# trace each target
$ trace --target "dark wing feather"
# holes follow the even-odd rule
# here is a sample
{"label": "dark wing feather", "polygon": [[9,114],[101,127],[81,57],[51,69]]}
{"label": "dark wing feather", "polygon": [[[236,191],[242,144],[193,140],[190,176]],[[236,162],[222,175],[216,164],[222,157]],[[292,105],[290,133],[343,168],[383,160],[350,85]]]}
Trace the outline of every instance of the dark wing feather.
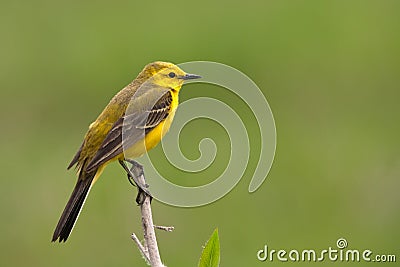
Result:
{"label": "dark wing feather", "polygon": [[146,134],[152,130],[168,116],[172,100],[172,95],[168,90],[153,106],[151,109],[126,115],[122,117],[117,121],[114,124],[96,154],[87,166],[86,171],[90,172],[110,160],[122,153],[124,148],[129,148],[137,142],[143,139]]}
{"label": "dark wing feather", "polygon": [[70,163],[67,168],[68,170],[77,163],[78,163],[79,158],[83,147],[84,146],[84,142],[83,142],[79,149]]}
{"label": "dark wing feather", "polygon": [[146,134],[149,132],[153,129],[168,116],[169,113],[172,100],[172,96],[170,92],[165,93],[160,99],[153,107],[148,113],[146,123],[143,127],[140,124],[135,127],[139,128],[144,129]]}

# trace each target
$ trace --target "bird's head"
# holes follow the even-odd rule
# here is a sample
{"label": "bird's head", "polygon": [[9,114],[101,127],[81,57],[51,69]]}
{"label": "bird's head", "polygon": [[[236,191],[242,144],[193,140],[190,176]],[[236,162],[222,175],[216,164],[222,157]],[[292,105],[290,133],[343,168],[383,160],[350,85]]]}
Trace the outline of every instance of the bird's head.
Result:
{"label": "bird's head", "polygon": [[163,87],[171,88],[171,89],[179,91],[185,80],[201,78],[202,77],[198,75],[185,73],[184,71],[177,66],[171,63],[166,62],[156,61],[145,66],[141,73],[138,75],[138,79],[143,82],[147,81]]}

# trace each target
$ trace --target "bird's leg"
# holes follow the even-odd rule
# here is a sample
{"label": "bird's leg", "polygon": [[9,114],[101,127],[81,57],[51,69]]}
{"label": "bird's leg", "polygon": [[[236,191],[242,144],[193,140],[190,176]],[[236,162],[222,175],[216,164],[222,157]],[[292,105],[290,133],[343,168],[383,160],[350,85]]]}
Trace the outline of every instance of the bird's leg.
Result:
{"label": "bird's leg", "polygon": [[[143,167],[138,163],[136,161],[132,169],[129,169],[128,167],[123,160],[119,160],[120,165],[122,166],[127,173],[128,177],[128,181],[134,186],[138,186],[139,188],[143,189],[143,191],[149,186],[147,185],[142,185],[138,179],[136,178],[139,177],[141,175],[143,175]],[[135,161],[131,161],[125,160],[130,163],[134,162]]]}
{"label": "bird's leg", "polygon": [[[132,164],[132,168],[129,170],[133,171],[131,170],[135,171],[134,175],[137,177],[141,176],[142,174],[144,177],[144,173],[143,166],[141,164],[134,160],[130,159],[125,159],[125,161]],[[148,184],[143,185],[147,188],[148,186]]]}
{"label": "bird's leg", "polygon": [[[137,203],[139,204],[143,203],[144,199],[145,199],[145,195],[148,195],[150,198],[150,203],[152,200],[152,196],[148,189],[149,187],[150,186],[146,183],[145,178],[143,167],[141,164],[134,160],[130,159],[126,159],[124,160],[132,164],[130,171],[133,172],[134,177],[136,177],[137,181],[138,182],[142,185],[143,185],[140,189],[138,193],[136,200]],[[141,176],[143,177],[143,181],[141,184],[140,182],[137,178],[139,177]],[[140,192],[141,189],[142,192]]]}
{"label": "bird's leg", "polygon": [[151,199],[152,197],[148,189],[148,184],[144,184],[139,181],[138,177],[143,176],[144,179],[144,175],[143,166],[141,165],[137,162],[129,159],[124,160],[132,164],[132,168],[130,170],[127,166],[123,160],[119,160],[120,165],[122,166],[127,173],[128,179],[129,182],[133,185],[138,187],[138,194],[136,198],[136,201],[138,205],[142,204],[144,200],[146,195],[150,196]]}

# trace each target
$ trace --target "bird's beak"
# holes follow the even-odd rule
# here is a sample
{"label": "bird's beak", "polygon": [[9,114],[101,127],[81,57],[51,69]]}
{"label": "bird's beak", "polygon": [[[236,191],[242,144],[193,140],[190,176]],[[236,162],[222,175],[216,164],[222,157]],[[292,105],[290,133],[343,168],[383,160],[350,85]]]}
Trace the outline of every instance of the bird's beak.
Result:
{"label": "bird's beak", "polygon": [[190,74],[188,73],[183,76],[178,77],[183,80],[188,80],[202,78],[201,76],[194,74]]}

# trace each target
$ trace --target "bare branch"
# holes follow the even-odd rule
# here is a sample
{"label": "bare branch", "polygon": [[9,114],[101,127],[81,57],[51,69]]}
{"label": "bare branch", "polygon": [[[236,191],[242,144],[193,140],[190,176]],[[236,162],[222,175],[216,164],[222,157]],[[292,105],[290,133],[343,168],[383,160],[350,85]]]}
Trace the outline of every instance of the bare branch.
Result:
{"label": "bare branch", "polygon": [[157,242],[153,223],[151,207],[150,202],[150,197],[146,195],[145,199],[141,206],[142,220],[142,225],[144,233],[144,236],[149,255],[150,261],[152,267],[163,267],[164,265],[162,264],[160,256]]}
{"label": "bare branch", "polygon": [[[142,253],[146,251],[144,255],[148,255],[149,262],[152,267],[166,267],[162,264],[160,256],[153,223],[151,205],[151,196],[147,193],[140,189],[139,190],[139,194],[137,200],[139,199],[141,202],[140,206],[142,218],[142,225],[144,234],[145,246],[143,247],[139,241],[140,245],[142,246],[143,250],[138,246]],[[137,178],[138,188],[143,188],[146,184],[144,175],[143,168],[139,163],[135,162],[130,170],[130,176]],[[138,244],[136,240],[134,241]]]}

